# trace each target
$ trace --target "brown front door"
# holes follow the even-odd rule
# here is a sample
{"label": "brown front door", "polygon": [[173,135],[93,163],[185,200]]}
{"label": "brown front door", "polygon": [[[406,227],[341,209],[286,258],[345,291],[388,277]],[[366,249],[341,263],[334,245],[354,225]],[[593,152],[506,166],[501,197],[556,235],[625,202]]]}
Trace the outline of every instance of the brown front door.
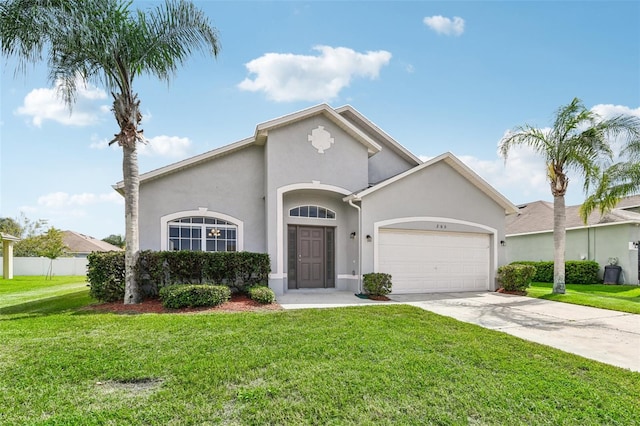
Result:
{"label": "brown front door", "polygon": [[325,288],[325,235],[324,228],[318,227],[298,227],[297,253],[298,257],[297,274],[297,283],[298,288]]}
{"label": "brown front door", "polygon": [[289,289],[308,288],[335,288],[335,227],[320,227],[288,225],[288,253],[287,257],[288,265],[287,281]]}

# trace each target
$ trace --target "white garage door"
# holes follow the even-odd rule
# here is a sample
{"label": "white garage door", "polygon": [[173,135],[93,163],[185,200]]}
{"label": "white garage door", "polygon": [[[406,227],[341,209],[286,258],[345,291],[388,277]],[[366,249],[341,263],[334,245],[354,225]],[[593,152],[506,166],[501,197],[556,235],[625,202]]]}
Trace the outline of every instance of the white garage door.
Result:
{"label": "white garage door", "polygon": [[378,271],[392,274],[392,293],[416,293],[489,290],[490,242],[489,235],[485,234],[441,232],[389,229],[381,229],[379,233],[378,254]]}

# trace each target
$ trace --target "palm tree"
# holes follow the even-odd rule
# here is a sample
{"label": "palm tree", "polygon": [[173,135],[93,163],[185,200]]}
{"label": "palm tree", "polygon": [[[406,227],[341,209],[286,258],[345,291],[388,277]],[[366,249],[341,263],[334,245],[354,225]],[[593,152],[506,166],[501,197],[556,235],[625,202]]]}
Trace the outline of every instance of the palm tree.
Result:
{"label": "palm tree", "polygon": [[585,225],[589,216],[594,209],[599,209],[602,215],[614,208],[623,197],[635,194],[640,192],[640,118],[633,117],[629,117],[631,127],[632,137],[631,141],[625,146],[621,152],[621,161],[615,163],[604,169],[592,182],[595,187],[594,191],[590,194],[580,208],[580,214]]}
{"label": "palm tree", "polygon": [[0,4],[0,37],[2,53],[5,57],[15,57],[18,61],[17,70],[25,72],[27,64],[40,62],[46,54],[50,80],[58,85],[65,102],[71,110],[76,98],[78,82],[96,84],[106,88],[113,96],[112,109],[120,130],[110,143],[116,143],[123,148],[123,174],[125,197],[126,245],[125,263],[126,275],[124,303],[140,303],[141,297],[134,275],[134,267],[139,250],[138,231],[138,206],[139,184],[137,154],[137,143],[144,142],[143,131],[139,126],[142,118],[139,98],[132,88],[135,77],[147,75],[169,82],[182,64],[196,51],[216,57],[219,51],[218,33],[201,10],[187,0],[169,0],[153,9],[146,11],[130,9],[132,2],[125,0],[7,0]]}
{"label": "palm tree", "polygon": [[506,162],[510,150],[516,146],[528,146],[544,158],[551,190],[554,200],[554,276],[553,293],[565,294],[565,252],[566,228],[565,196],[569,182],[567,172],[574,171],[586,180],[585,191],[590,183],[600,174],[600,165],[613,156],[608,137],[634,137],[634,123],[627,115],[605,120],[595,113],[586,109],[579,99],[575,98],[569,104],[558,109],[552,127],[548,129],[540,129],[529,125],[519,126],[506,134],[501,140],[499,146],[500,153]]}

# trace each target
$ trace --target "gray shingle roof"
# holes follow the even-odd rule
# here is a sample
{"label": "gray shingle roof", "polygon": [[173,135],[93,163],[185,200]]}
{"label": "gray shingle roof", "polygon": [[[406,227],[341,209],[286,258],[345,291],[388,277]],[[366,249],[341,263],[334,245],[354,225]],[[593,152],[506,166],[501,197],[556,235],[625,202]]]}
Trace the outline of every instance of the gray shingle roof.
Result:
{"label": "gray shingle roof", "polygon": [[100,252],[111,251],[122,251],[122,249],[104,241],[72,231],[63,231],[63,240],[69,249],[68,251],[72,253],[90,253],[96,251]]}
{"label": "gray shingle roof", "polygon": [[[532,233],[539,232],[548,232],[553,230],[553,203],[542,201],[536,201],[530,203],[518,206],[519,212],[516,214],[506,216],[506,234],[511,235]],[[640,195],[624,198],[612,211],[602,216],[598,211],[594,211],[589,217],[586,226],[580,217],[579,212],[580,205],[566,206],[566,229],[577,228],[598,225],[631,222],[640,223],[640,214],[630,210],[636,207],[640,206]]]}

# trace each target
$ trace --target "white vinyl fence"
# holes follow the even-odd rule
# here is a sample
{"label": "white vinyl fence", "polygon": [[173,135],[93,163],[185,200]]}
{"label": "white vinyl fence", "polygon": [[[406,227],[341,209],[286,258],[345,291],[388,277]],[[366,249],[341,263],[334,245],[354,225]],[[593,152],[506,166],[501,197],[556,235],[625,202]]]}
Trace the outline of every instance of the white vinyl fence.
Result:
{"label": "white vinyl fence", "polygon": [[[13,262],[13,276],[44,276],[48,273],[51,260],[44,257],[14,257]],[[86,258],[59,258],[53,260],[52,271],[53,276],[72,275],[85,276],[88,262]],[[0,277],[4,269],[2,263],[0,260]]]}

